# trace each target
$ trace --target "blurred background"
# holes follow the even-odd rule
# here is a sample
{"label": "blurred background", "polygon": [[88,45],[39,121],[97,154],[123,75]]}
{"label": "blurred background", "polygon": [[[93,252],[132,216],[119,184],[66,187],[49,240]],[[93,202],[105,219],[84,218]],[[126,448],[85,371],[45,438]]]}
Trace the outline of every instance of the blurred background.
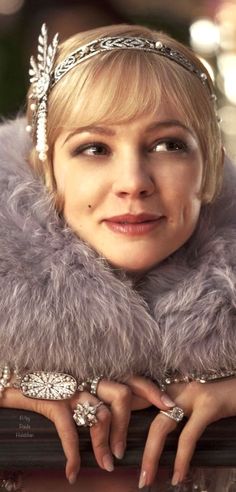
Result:
{"label": "blurred background", "polygon": [[224,140],[228,154],[236,161],[236,0],[0,0],[0,112],[1,118],[11,118],[19,111],[24,111],[25,103],[25,95],[28,85],[28,62],[30,55],[35,53],[37,45],[37,37],[42,23],[46,20],[51,37],[56,31],[60,32],[60,41],[74,33],[99,26],[126,22],[131,23],[137,23],[163,30],[183,42],[191,46],[198,56],[203,60],[215,81],[216,91],[218,98],[218,113],[222,119],[221,126]]}

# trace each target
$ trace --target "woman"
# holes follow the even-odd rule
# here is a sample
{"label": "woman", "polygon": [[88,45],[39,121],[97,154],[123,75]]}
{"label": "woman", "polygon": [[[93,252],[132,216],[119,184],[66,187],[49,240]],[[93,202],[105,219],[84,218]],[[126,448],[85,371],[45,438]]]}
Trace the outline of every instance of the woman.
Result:
{"label": "woman", "polygon": [[[3,377],[1,407],[32,409],[55,422],[67,458],[66,477],[76,490],[137,490],[137,474],[114,470],[113,457],[123,458],[130,412],[153,404],[160,410],[151,426],[144,452],[139,480],[139,489],[153,483],[167,434],[173,430],[184,415],[189,417],[180,437],[171,484],[179,487],[187,473],[196,442],[207,425],[220,418],[236,414],[236,367],[234,327],[235,315],[235,256],[232,252],[235,239],[234,188],[236,173],[233,165],[227,164],[222,189],[223,153],[212,83],[204,67],[191,51],[166,35],[140,26],[114,25],[76,35],[58,47],[57,36],[48,48],[45,25],[40,35],[37,61],[31,60],[31,83],[27,118],[32,140],[25,136],[25,119],[1,127],[1,316],[0,345],[5,348],[0,358],[6,367]],[[76,483],[80,463],[77,434],[73,418],[79,424],[89,425],[88,417],[84,414],[86,400],[93,408],[94,416],[90,412],[91,440],[99,467],[112,473],[97,470],[94,478],[82,471]],[[62,401],[49,401],[50,385],[42,383],[44,397],[31,392],[32,371],[40,371],[40,377],[50,372],[68,374],[69,385],[63,380],[63,390],[71,396]],[[50,473],[48,478],[57,490],[66,490],[66,484]],[[26,480],[25,489],[37,491],[38,483],[33,475]],[[20,387],[11,372],[16,368]],[[87,379],[93,380],[93,396]],[[161,487],[160,473],[157,484]],[[166,394],[160,390],[167,386]]]}

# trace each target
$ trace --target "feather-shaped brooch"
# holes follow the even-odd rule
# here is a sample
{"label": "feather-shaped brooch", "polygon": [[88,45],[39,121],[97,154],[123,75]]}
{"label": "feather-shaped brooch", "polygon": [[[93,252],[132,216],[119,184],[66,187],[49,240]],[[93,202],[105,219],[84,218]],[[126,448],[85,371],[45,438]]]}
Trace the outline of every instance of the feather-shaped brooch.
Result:
{"label": "feather-shaped brooch", "polygon": [[31,55],[29,73],[32,86],[32,91],[29,97],[32,101],[30,107],[33,113],[31,125],[28,125],[26,129],[36,135],[36,149],[39,154],[39,159],[45,161],[47,157],[47,152],[48,148],[47,143],[47,97],[50,87],[51,76],[58,45],[58,32],[54,37],[51,44],[48,44],[47,28],[45,22],[41,28],[41,32],[38,39],[38,44],[37,61]]}

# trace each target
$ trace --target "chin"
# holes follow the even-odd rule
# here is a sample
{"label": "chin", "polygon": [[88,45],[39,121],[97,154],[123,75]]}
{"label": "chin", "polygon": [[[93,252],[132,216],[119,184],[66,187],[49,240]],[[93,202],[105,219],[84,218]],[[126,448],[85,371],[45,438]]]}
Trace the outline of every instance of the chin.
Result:
{"label": "chin", "polygon": [[135,258],[128,257],[126,256],[125,258],[113,259],[108,260],[111,265],[115,268],[117,268],[125,271],[129,273],[144,273],[149,270],[151,269],[161,261],[155,258],[155,260],[153,259],[149,259],[137,257]]}

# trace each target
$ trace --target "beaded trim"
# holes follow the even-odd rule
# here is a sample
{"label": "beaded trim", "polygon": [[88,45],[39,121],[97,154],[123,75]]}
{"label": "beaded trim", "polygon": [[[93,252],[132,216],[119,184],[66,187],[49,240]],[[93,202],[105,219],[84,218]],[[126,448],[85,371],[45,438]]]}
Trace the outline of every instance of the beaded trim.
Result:
{"label": "beaded trim", "polygon": [[4,392],[6,388],[10,387],[10,383],[11,375],[10,367],[7,365],[2,366],[4,367],[0,367],[0,399],[3,395],[3,391]]}
{"label": "beaded trim", "polygon": [[232,371],[227,370],[223,370],[218,372],[209,374],[204,374],[198,375],[193,373],[189,375],[185,376],[179,376],[176,374],[168,375],[158,382],[159,385],[163,392],[164,391],[165,391],[168,386],[169,385],[175,383],[190,383],[195,381],[196,382],[203,384],[207,383],[220,381],[220,380],[229,378],[234,377],[236,376],[236,370]]}
{"label": "beaded trim", "polygon": [[[83,381],[77,382],[75,378],[69,374],[54,372],[39,371],[30,373],[19,374],[17,370],[12,371],[9,365],[5,364],[4,366],[0,366],[0,398],[5,389],[9,387],[13,387],[21,390],[23,394],[27,397],[42,399],[56,400],[67,399],[73,396],[76,391],[87,391],[92,394],[96,394],[97,385],[103,377],[102,375],[91,379],[87,379]],[[231,378],[236,376],[236,370],[220,370],[213,373],[205,373],[201,375],[194,373],[184,376],[179,375],[176,373],[168,373],[157,383],[164,392],[169,385],[175,383],[190,383],[195,381],[201,384],[220,381],[224,379]]]}

